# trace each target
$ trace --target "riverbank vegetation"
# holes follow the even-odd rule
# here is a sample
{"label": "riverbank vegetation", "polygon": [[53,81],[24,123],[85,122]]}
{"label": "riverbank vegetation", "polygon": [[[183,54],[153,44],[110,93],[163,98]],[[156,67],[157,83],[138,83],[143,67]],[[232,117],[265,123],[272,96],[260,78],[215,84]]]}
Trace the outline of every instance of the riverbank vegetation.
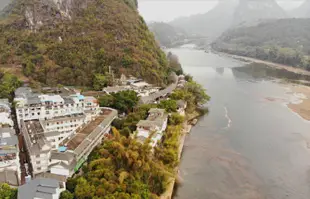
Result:
{"label": "riverbank vegetation", "polygon": [[256,26],[243,27],[232,29],[226,32],[212,45],[215,50],[227,53],[260,59],[295,67],[299,67],[310,71],[310,41],[309,37],[310,19],[281,19],[263,23]]}
{"label": "riverbank vegetation", "polygon": [[[116,119],[113,124],[112,134],[99,146],[92,152],[88,159],[87,164],[83,168],[83,173],[67,180],[67,191],[63,195],[73,196],[80,199],[158,199],[162,193],[164,193],[176,174],[175,168],[179,162],[179,149],[180,139],[183,132],[183,122],[187,119],[177,113],[177,100],[184,100],[189,104],[187,112],[195,111],[195,107],[206,102],[210,99],[201,86],[188,78],[191,81],[187,83],[183,89],[178,89],[171,95],[169,99],[164,100],[157,104],[135,105],[127,114],[124,118]],[[162,140],[153,150],[150,145],[151,139],[149,138],[143,144],[135,140],[134,133],[136,130],[136,124],[147,117],[150,108],[164,108],[170,115],[167,129],[164,133]],[[110,100],[100,100],[101,105],[105,105],[105,102]],[[126,96],[124,92],[121,96]]]}

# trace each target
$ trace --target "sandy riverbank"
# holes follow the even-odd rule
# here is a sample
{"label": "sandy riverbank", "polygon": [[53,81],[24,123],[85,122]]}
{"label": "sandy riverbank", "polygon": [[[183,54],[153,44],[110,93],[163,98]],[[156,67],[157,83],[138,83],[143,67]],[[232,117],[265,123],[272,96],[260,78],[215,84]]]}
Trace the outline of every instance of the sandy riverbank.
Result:
{"label": "sandy riverbank", "polygon": [[220,53],[223,54],[226,56],[232,57],[232,58],[247,62],[258,63],[262,64],[266,64],[266,65],[280,69],[284,69],[288,71],[296,73],[305,75],[309,75],[310,77],[310,71],[305,70],[300,68],[298,68],[291,66],[281,64],[268,61],[256,59],[255,58],[251,58],[242,56],[235,55],[224,53]]}
{"label": "sandy riverbank", "polygon": [[[287,105],[289,109],[290,109],[304,119],[310,121],[310,87],[308,86],[301,85],[297,84],[293,84],[289,86],[291,93],[300,96],[298,102],[292,102]],[[303,69],[285,65],[271,62],[242,56],[228,54],[224,53],[226,55],[235,59],[236,59],[247,62],[265,64],[269,66],[274,67],[278,69],[285,69],[285,70],[299,74],[306,75],[310,76],[310,71],[305,70]]]}
{"label": "sandy riverbank", "polygon": [[299,85],[292,85],[290,88],[291,91],[300,96],[300,102],[294,103],[293,102],[288,104],[287,106],[293,111],[299,115],[306,120],[310,121],[310,87]]}

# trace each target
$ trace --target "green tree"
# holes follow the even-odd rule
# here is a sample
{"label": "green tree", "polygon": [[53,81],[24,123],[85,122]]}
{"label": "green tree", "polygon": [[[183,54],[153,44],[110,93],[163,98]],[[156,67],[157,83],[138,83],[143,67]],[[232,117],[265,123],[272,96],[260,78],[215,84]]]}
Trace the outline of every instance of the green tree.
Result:
{"label": "green tree", "polygon": [[94,77],[93,84],[93,88],[98,91],[102,90],[105,86],[107,86],[108,81],[106,77],[107,76],[105,76],[101,74],[95,74]]}
{"label": "green tree", "polygon": [[177,102],[174,100],[168,99],[170,100],[164,100],[160,101],[159,106],[159,108],[165,109],[168,112],[176,112],[177,110]]}
{"label": "green tree", "polygon": [[74,199],[74,195],[70,192],[66,190],[62,192],[61,191],[60,198],[58,199]]}
{"label": "green tree", "polygon": [[86,179],[82,177],[77,180],[77,185],[75,189],[75,194],[77,198],[82,199],[92,199],[95,193],[95,186],[90,184]]}
{"label": "green tree", "polygon": [[7,184],[1,184],[0,187],[0,199],[17,199],[17,189],[12,188]]}
{"label": "green tree", "polygon": [[136,92],[134,91],[129,90],[127,91],[122,91],[111,95],[114,97],[114,102],[111,106],[116,109],[122,112],[128,113],[132,111],[133,109],[137,104],[139,100],[139,99]]}
{"label": "green tree", "polygon": [[194,95],[195,99],[195,104],[204,104],[210,100],[210,97],[206,94],[206,90],[199,84],[193,81],[191,82],[186,83],[185,87],[185,91],[186,90]]}
{"label": "green tree", "polygon": [[178,125],[183,123],[184,121],[184,117],[181,115],[177,113],[173,113],[169,118],[169,124],[172,125]]}
{"label": "green tree", "polygon": [[111,95],[106,95],[99,97],[99,98],[98,100],[101,107],[112,107],[114,103],[115,98]]}
{"label": "green tree", "polygon": [[11,98],[11,94],[20,86],[21,86],[21,83],[16,76],[13,75],[8,73],[1,73],[1,70],[0,72],[0,98]]}

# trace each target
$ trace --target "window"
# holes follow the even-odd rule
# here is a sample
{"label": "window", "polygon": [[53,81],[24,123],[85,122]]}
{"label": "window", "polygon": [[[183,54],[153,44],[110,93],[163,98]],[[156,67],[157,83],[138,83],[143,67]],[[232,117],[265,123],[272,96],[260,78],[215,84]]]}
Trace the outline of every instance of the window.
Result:
{"label": "window", "polygon": [[37,157],[35,158],[40,158],[40,154],[35,156]]}
{"label": "window", "polygon": [[40,161],[36,161],[36,164],[40,164],[41,162]]}
{"label": "window", "polygon": [[40,171],[41,169],[41,167],[37,167],[37,170]]}

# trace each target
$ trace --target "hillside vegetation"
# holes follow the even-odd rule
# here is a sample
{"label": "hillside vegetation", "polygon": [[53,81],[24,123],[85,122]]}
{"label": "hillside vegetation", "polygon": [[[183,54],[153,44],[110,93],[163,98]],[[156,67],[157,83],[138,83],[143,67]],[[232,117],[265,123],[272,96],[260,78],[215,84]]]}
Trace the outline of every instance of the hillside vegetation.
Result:
{"label": "hillside vegetation", "polygon": [[175,27],[169,24],[162,22],[156,22],[148,24],[148,26],[150,29],[154,34],[157,41],[162,45],[168,47],[173,47],[173,44],[178,41],[186,39],[188,36],[182,29],[178,28]]}
{"label": "hillside vegetation", "polygon": [[51,0],[15,0],[14,4],[5,9],[6,18],[0,21],[0,66],[21,67],[25,76],[46,85],[54,85],[59,84],[92,87],[94,78],[98,74],[109,76],[107,72],[110,65],[116,75],[129,74],[146,79],[149,83],[166,84],[169,71],[165,54],[159,49],[152,34],[148,29],[143,19],[137,14],[137,0],[74,0],[63,0],[57,5]]}
{"label": "hillside vegetation", "polygon": [[310,29],[310,19],[281,19],[279,20],[275,20],[250,27],[242,27],[230,30],[226,32],[213,44],[213,48],[216,50],[228,53],[260,59],[302,68],[310,70],[310,64],[309,60],[310,50],[310,37],[309,33]]}

